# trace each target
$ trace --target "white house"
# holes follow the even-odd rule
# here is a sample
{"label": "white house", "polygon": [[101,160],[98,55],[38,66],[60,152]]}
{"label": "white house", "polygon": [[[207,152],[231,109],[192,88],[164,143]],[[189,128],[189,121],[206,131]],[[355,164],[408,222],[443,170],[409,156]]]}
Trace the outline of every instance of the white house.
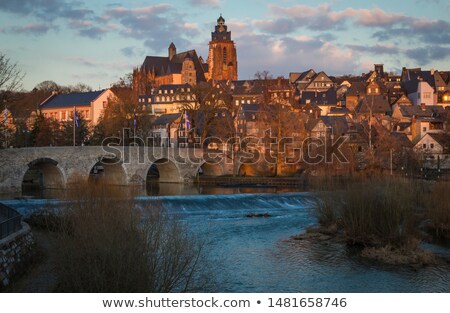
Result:
{"label": "white house", "polygon": [[428,106],[435,105],[437,104],[437,95],[433,87],[427,82],[423,80],[419,79],[414,79],[416,80],[412,80],[404,82],[404,86],[407,92],[408,97],[414,105],[419,105],[424,104]]}
{"label": "white house", "polygon": [[74,108],[81,115],[89,122],[93,125],[97,124],[99,119],[108,103],[108,100],[115,97],[114,93],[109,89],[89,92],[83,92],[63,94],[54,93],[40,104],[39,108],[44,116],[47,118],[52,118],[58,121],[70,121],[73,117]]}

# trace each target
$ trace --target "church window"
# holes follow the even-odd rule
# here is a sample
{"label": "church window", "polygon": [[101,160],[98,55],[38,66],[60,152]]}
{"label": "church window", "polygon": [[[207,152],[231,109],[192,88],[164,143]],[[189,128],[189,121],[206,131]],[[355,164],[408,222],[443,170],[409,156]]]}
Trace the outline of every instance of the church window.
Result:
{"label": "church window", "polygon": [[227,62],[227,50],[225,46],[223,49],[223,63],[226,64]]}

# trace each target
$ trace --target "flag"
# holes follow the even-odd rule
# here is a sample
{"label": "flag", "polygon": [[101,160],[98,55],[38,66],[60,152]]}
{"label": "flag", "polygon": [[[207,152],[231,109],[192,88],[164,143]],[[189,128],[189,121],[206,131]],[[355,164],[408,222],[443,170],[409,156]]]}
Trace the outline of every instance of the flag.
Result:
{"label": "flag", "polygon": [[134,108],[134,122],[133,120],[134,129],[136,129],[137,123],[136,115],[136,111]]}
{"label": "flag", "polygon": [[4,114],[4,123],[6,126],[7,120],[7,110],[5,107]]}
{"label": "flag", "polygon": [[189,130],[190,128],[190,123],[189,118],[186,110],[185,112],[185,130]]}
{"label": "flag", "polygon": [[74,108],[74,113],[75,125],[78,129],[79,125],[79,120],[77,112],[75,106]]}

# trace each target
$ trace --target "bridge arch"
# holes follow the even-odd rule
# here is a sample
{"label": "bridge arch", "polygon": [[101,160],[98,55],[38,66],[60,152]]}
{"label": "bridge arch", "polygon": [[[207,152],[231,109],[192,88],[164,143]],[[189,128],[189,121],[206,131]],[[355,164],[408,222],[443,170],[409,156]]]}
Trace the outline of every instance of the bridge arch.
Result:
{"label": "bridge arch", "polygon": [[51,158],[44,157],[35,159],[27,164],[27,168],[23,172],[21,176],[22,178],[21,187],[22,185],[22,190],[27,188],[36,189],[56,189],[65,188],[66,184],[66,179],[64,170],[60,166],[57,161]]}
{"label": "bridge arch", "polygon": [[127,185],[127,174],[122,162],[122,161],[117,158],[106,157],[100,156],[96,161],[91,164],[88,178],[88,182],[99,183],[110,185]]}
{"label": "bridge arch", "polygon": [[163,158],[156,160],[147,168],[146,175],[146,183],[157,182],[177,183],[182,182],[182,177],[181,179],[180,171],[176,163],[171,160],[167,158]]}
{"label": "bridge arch", "polygon": [[275,167],[270,164],[263,162],[253,163],[249,162],[247,163],[243,163],[239,166],[237,174],[239,176],[267,176],[269,172],[270,173],[274,173],[274,168]]}
{"label": "bridge arch", "polygon": [[222,166],[220,165],[222,164],[204,162],[198,167],[197,171],[197,175],[202,176],[215,176],[215,177],[224,175],[224,171]]}

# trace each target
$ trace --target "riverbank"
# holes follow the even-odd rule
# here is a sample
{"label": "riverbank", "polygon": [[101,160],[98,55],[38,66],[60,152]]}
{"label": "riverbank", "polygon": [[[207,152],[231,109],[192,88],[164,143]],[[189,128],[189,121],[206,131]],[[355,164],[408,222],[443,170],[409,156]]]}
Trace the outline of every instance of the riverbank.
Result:
{"label": "riverbank", "polygon": [[[199,195],[188,197],[183,195],[164,197],[146,197],[138,198],[138,206],[155,202],[164,206],[170,216],[176,216],[188,228],[201,236],[207,236],[208,242],[204,249],[217,282],[216,287],[197,290],[205,292],[450,292],[450,263],[440,263],[424,267],[402,266],[385,264],[361,257],[355,246],[348,245],[343,239],[338,240],[329,234],[329,240],[289,240],[293,233],[305,232],[310,226],[317,225],[317,220],[313,213],[313,208],[316,204],[317,193],[260,194],[262,193],[240,195]],[[15,200],[10,204],[24,212],[31,212],[25,208],[36,202],[32,200]],[[35,208],[59,205],[53,200],[39,200]],[[268,212],[272,217],[248,218],[246,214]],[[437,253],[450,255],[450,247],[436,248]],[[50,237],[55,237],[56,233],[49,233]]]}

